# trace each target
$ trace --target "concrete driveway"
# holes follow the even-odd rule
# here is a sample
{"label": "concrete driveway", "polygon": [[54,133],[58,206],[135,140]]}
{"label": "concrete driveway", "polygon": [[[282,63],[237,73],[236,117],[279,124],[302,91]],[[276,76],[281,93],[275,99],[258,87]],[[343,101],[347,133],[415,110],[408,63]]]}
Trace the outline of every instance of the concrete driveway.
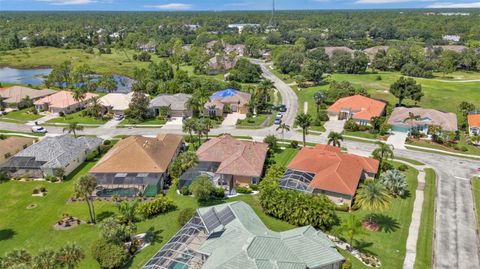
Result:
{"label": "concrete driveway", "polygon": [[408,134],[407,133],[397,132],[393,132],[388,138],[386,142],[386,144],[391,145],[395,148],[393,149],[406,149],[405,147],[405,143],[408,136]]}
{"label": "concrete driveway", "polygon": [[328,135],[331,131],[339,133],[343,132],[344,128],[345,120],[337,120],[339,119],[335,116],[330,116],[329,119],[329,121],[325,122],[324,126],[326,130],[325,133]]}
{"label": "concrete driveway", "polygon": [[172,117],[171,119],[166,122],[163,128],[170,129],[182,129],[183,123],[183,118],[181,117]]}
{"label": "concrete driveway", "polygon": [[235,126],[238,120],[240,119],[244,119],[246,118],[246,114],[236,113],[230,113],[232,114],[228,114],[224,119],[221,125],[222,127],[231,126]]}

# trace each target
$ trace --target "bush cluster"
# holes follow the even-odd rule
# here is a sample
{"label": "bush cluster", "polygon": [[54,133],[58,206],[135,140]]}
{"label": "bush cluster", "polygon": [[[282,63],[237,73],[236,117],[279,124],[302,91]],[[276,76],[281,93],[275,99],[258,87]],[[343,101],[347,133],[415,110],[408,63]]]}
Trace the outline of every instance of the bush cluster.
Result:
{"label": "bush cluster", "polygon": [[147,218],[150,217],[160,214],[168,212],[175,209],[176,207],[173,201],[166,197],[160,196],[151,201],[144,202],[138,205],[137,210],[136,208],[137,213]]}

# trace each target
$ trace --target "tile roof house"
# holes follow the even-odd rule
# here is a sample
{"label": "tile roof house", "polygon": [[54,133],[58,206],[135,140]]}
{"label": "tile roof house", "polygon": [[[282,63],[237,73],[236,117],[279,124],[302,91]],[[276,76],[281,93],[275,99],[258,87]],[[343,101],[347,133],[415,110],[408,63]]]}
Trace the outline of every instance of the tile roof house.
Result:
{"label": "tile roof house", "polygon": [[24,149],[30,145],[34,144],[35,139],[24,137],[20,137],[12,136],[5,139],[1,140],[0,141],[0,164],[15,154]]}
{"label": "tile roof house", "polygon": [[81,109],[89,102],[91,98],[99,96],[96,94],[87,92],[85,96],[84,100],[80,101],[74,100],[72,92],[63,90],[50,95],[40,99],[34,102],[35,107],[40,111],[49,111],[53,113],[61,113],[59,112],[68,113],[72,113],[77,111]]}
{"label": "tile roof house", "polygon": [[182,145],[182,136],[170,134],[161,134],[153,138],[135,135],[121,140],[110,150],[105,154],[89,172],[92,175],[96,177],[98,185],[108,188],[124,188],[128,186],[134,187],[141,192],[146,190],[148,186],[157,191],[163,189],[163,182],[167,175],[168,168],[174,160],[178,154]]}
{"label": "tile roof house", "polygon": [[188,185],[197,177],[202,174],[209,172],[217,186],[221,186],[231,193],[233,193],[236,186],[246,186],[257,183],[263,173],[263,168],[269,146],[265,143],[251,141],[237,140],[230,135],[226,134],[219,137],[213,138],[206,142],[197,150],[197,154],[199,161],[199,165],[188,170],[180,178],[180,187]]}
{"label": "tile roof house", "polygon": [[175,94],[163,94],[159,95],[150,101],[150,107],[154,112],[155,115],[160,115],[160,107],[170,107],[170,117],[188,117],[192,116],[192,110],[187,107],[187,103],[191,96],[192,95],[181,93]]}
{"label": "tile roof house", "polygon": [[15,155],[3,164],[0,169],[7,172],[13,177],[20,177],[27,176],[31,178],[40,178],[46,176],[51,176],[55,175],[55,171],[63,168],[65,176],[69,174],[81,164],[85,160],[87,155],[98,148],[101,144],[103,140],[95,137],[83,137],[75,138],[70,135],[66,134],[61,136],[51,137],[46,137]]}
{"label": "tile roof house", "polygon": [[336,203],[344,203],[351,206],[352,201],[361,180],[367,177],[373,177],[377,174],[379,167],[379,161],[369,158],[347,153],[342,153],[340,148],[327,145],[317,145],[313,147],[306,147],[301,150],[291,162],[281,181],[281,186],[285,188],[308,192],[315,194],[324,194]]}
{"label": "tile roof house", "polygon": [[233,202],[209,207],[199,208],[190,221],[177,232],[142,268],[146,269],[169,268],[191,268],[214,269],[221,268],[268,269],[340,269],[345,259],[335,248],[335,244],[322,232],[317,230],[311,226],[300,227],[281,232],[276,232],[269,230],[256,214],[251,207],[244,202]]}
{"label": "tile roof house", "polygon": [[468,122],[469,134],[472,136],[476,135],[480,135],[480,114],[470,114],[472,115],[468,115]]}
{"label": "tile roof house", "polygon": [[374,46],[376,47],[371,47],[363,50],[364,52],[368,57],[370,62],[374,60],[375,56],[378,52],[383,50],[383,51],[387,52],[390,47],[388,46]]}
{"label": "tile roof house", "polygon": [[229,56],[225,55],[216,55],[209,59],[205,65],[205,71],[206,73],[211,75],[224,73],[229,70],[230,70],[234,67],[235,67],[237,60],[236,58],[232,59]]}
{"label": "tile roof house", "polygon": [[[447,113],[432,109],[428,109],[416,107],[414,108],[400,107],[396,107],[393,111],[388,120],[388,122],[391,126],[392,131],[399,132],[409,133],[413,129],[414,129],[421,133],[428,134],[428,126],[434,125],[442,127],[443,131],[457,131],[457,118],[456,114],[452,113]],[[412,121],[408,120],[410,113],[413,113],[413,115],[421,117],[417,120]]]}
{"label": "tile roof house", "polygon": [[353,56],[355,51],[347,47],[343,46],[338,46],[340,47],[324,47],[325,53],[329,57],[331,58],[333,55],[334,51],[343,51],[348,53],[352,55]]}
{"label": "tile roof house", "polygon": [[56,91],[48,89],[39,90],[21,86],[11,86],[13,87],[0,88],[0,97],[2,97],[4,102],[8,105],[12,106],[18,103],[23,99],[28,96],[32,101],[38,100],[38,99],[52,94],[56,92]]}
{"label": "tile roof house", "polygon": [[338,116],[338,119],[342,120],[351,118],[361,125],[366,125],[370,123],[371,118],[376,117],[382,116],[385,110],[386,103],[370,98],[360,95],[355,95],[353,96],[345,97],[338,100],[327,109],[328,114],[332,116]]}
{"label": "tile roof house", "polygon": [[134,92],[131,92],[126,94],[122,93],[110,93],[103,96],[99,99],[99,103],[106,108],[112,111],[114,114],[119,115],[123,115],[124,111],[129,108],[129,105],[132,99],[133,93]]}
{"label": "tile roof house", "polygon": [[[248,104],[251,98],[251,94],[239,91],[235,89],[230,88],[218,91],[211,95],[210,99],[211,100],[204,105],[204,116],[223,116],[224,113],[230,112],[238,112],[244,114],[248,113]],[[225,110],[225,105],[229,105],[230,111]]]}

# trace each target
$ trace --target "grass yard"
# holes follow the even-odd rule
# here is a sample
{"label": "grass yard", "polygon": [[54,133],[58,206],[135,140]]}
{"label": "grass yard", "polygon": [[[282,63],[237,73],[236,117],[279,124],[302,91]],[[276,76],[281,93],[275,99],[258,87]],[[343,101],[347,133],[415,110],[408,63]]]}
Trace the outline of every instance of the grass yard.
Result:
{"label": "grass yard", "polygon": [[[357,235],[355,247],[371,253],[379,258],[382,264],[382,268],[394,269],[395,268],[402,268],[406,250],[406,243],[415,197],[415,191],[417,187],[417,178],[418,172],[414,169],[410,167],[407,172],[408,194],[405,198],[394,198],[389,208],[383,212],[379,213],[379,218],[380,230],[376,232],[365,231],[365,235]],[[342,212],[337,212],[341,219],[346,217],[350,214],[354,214],[360,219],[364,219],[369,213],[361,209],[352,213]],[[355,269],[364,268],[372,268],[366,266],[359,262],[354,262],[354,258],[351,258]],[[397,167],[401,164],[393,162],[391,162]]]}
{"label": "grass yard", "polygon": [[273,123],[274,117],[273,115],[269,114],[259,114],[254,117],[248,118],[247,118],[243,120],[238,120],[236,126],[236,128],[245,129],[252,129],[263,128],[269,126]]}
{"label": "grass yard", "polygon": [[76,122],[80,124],[99,124],[99,125],[103,124],[107,122],[106,120],[98,119],[88,116],[83,116],[81,111],[70,114],[66,114],[64,117],[60,117],[49,120],[47,123],[63,123],[67,124],[71,123]]}
{"label": "grass yard", "polygon": [[414,165],[425,165],[425,164],[419,161],[407,158],[401,157],[399,157],[395,156],[394,159],[404,161]]}
{"label": "grass yard", "polygon": [[[30,136],[41,137],[45,136],[45,134],[39,133],[20,132],[13,131],[9,130],[4,130],[0,129],[0,133],[5,134],[3,135],[9,136],[9,134],[18,134],[22,134]],[[13,136],[15,135],[11,135]]]}
{"label": "grass yard", "polygon": [[6,115],[0,116],[0,121],[4,121],[2,120],[14,122],[25,123],[29,121],[33,121],[38,119],[42,117],[42,115],[36,114],[31,113],[28,108],[26,109],[19,110],[11,112],[10,112]]}
{"label": "grass yard", "polygon": [[368,132],[364,132],[358,131],[354,132],[344,131],[343,134],[345,135],[358,137],[363,138],[372,139],[376,139],[378,138],[378,134],[373,134]]}
{"label": "grass yard", "polygon": [[480,178],[478,177],[476,177],[472,179],[472,189],[475,201],[475,208],[477,220],[477,224],[479,231],[480,229]]}
{"label": "grass yard", "polygon": [[435,211],[436,183],[436,175],[434,169],[427,168],[425,170],[426,174],[425,178],[424,199],[422,210],[421,221],[418,240],[417,241],[417,249],[415,264],[415,269],[427,269],[432,268],[432,255]]}
{"label": "grass yard", "polygon": [[286,149],[282,150],[274,155],[274,159],[276,164],[281,165],[286,167],[293,159],[297,154],[299,151],[299,149],[295,149],[287,147]]}
{"label": "grass yard", "polygon": [[124,119],[120,125],[128,125],[132,124],[141,125],[164,125],[166,122],[166,120],[157,119],[157,118],[147,120],[142,122],[138,122],[137,120],[129,118]]}
{"label": "grass yard", "polygon": [[422,147],[429,149],[435,149],[447,151],[457,153],[473,155],[480,155],[480,146],[468,145],[464,135],[460,135],[460,139],[457,143],[458,148],[466,148],[467,150],[468,151],[456,150],[456,149],[432,142],[424,141],[419,141],[415,140],[408,142],[406,144]]}

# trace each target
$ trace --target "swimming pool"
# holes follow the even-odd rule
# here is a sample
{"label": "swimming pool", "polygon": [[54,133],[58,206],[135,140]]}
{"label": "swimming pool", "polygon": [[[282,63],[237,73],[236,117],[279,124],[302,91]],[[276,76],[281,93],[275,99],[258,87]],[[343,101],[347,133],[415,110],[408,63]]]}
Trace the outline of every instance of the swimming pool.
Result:
{"label": "swimming pool", "polygon": [[100,190],[96,193],[98,197],[111,197],[115,195],[117,196],[124,197],[132,197],[139,193],[139,190],[136,188],[115,188],[113,189],[102,189]]}
{"label": "swimming pool", "polygon": [[173,261],[168,268],[171,269],[187,269],[188,267],[187,265],[181,262],[175,261]]}

